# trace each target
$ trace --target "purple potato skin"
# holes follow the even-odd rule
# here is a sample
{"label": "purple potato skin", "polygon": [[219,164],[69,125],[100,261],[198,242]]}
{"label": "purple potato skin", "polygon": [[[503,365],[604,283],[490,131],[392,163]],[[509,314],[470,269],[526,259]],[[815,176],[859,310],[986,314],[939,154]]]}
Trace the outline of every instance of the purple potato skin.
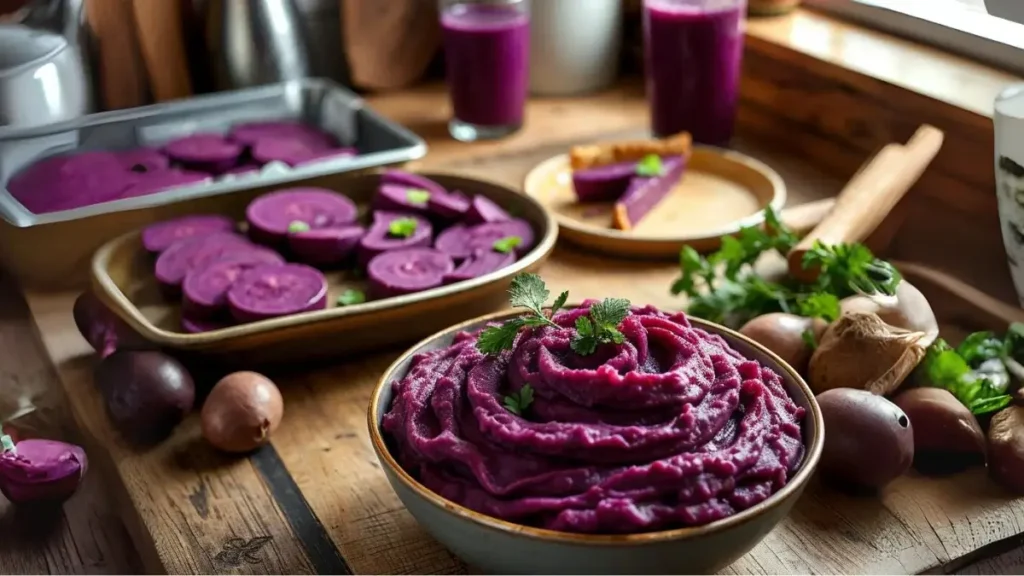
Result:
{"label": "purple potato skin", "polygon": [[16,453],[0,453],[0,491],[8,500],[16,505],[57,505],[65,501],[75,493],[88,467],[88,460],[85,451],[79,446],[58,441],[42,439],[25,439],[16,443]]}
{"label": "purple potato skin", "polygon": [[95,381],[103,396],[111,423],[131,443],[148,444],[160,441],[167,437],[193,407],[195,399],[195,385],[192,377],[183,365],[175,359],[159,351],[117,351],[102,360],[96,368]]}
{"label": "purple potato skin", "polygon": [[77,298],[73,306],[73,318],[80,333],[98,354],[102,358],[109,356],[119,349],[134,349],[138,350],[153,348],[151,344],[135,331],[119,317],[111,311],[90,291],[85,291]]}

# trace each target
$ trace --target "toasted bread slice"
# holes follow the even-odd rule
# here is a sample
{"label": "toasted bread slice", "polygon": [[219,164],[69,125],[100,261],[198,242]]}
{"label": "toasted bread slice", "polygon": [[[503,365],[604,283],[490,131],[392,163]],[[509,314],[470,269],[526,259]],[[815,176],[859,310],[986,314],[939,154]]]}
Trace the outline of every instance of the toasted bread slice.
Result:
{"label": "toasted bread slice", "polygon": [[692,139],[690,134],[685,131],[665,139],[638,140],[613,142],[589,145],[575,146],[570,149],[570,162],[572,170],[580,170],[622,162],[637,161],[646,156],[653,154],[661,156],[682,156],[689,159],[692,148]]}

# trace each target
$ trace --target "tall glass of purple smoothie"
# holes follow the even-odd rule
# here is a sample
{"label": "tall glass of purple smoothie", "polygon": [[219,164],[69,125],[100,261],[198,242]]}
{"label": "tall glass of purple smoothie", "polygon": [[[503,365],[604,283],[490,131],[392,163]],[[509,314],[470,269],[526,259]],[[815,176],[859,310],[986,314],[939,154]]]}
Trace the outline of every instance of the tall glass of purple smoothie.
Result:
{"label": "tall glass of purple smoothie", "polygon": [[449,124],[449,132],[456,140],[469,141],[500,138],[515,132],[522,126],[528,87],[528,70],[530,37],[529,0],[440,0],[440,16],[443,33],[446,72],[451,98],[453,117]]}
{"label": "tall glass of purple smoothie", "polygon": [[747,0],[643,0],[644,48],[647,92],[651,113],[651,126],[654,136],[663,137],[686,131],[690,132],[695,142],[718,146],[725,146],[732,136],[737,106],[744,35],[743,29]]}

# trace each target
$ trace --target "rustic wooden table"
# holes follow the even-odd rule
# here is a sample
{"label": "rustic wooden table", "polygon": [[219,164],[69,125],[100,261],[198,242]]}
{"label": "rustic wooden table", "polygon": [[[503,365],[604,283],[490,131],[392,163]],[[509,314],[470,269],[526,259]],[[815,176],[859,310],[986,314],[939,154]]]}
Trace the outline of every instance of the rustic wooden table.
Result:
{"label": "rustic wooden table", "polygon": [[[421,531],[391,491],[368,444],[365,426],[366,401],[377,376],[400,351],[392,350],[312,370],[275,375],[286,398],[285,419],[270,446],[245,459],[217,455],[200,441],[197,419],[191,417],[164,444],[143,453],[130,448],[110,429],[90,377],[94,357],[75,329],[70,312],[75,294],[25,294],[30,315],[16,291],[3,293],[0,338],[4,381],[26,386],[44,405],[43,413],[62,414],[52,388],[64,389],[94,466],[84,490],[71,501],[46,538],[24,534],[14,514],[5,515],[5,533],[19,533],[15,539],[0,538],[0,572],[129,572],[141,570],[175,573],[348,573],[464,573],[468,568]],[[949,479],[931,480],[908,476],[895,484],[879,499],[852,499],[813,485],[790,516],[764,542],[728,570],[735,573],[873,573],[963,570],[978,573],[1015,573],[1022,566],[1016,540],[1024,520],[1024,502],[1002,494],[977,471]],[[634,83],[595,97],[572,101],[537,101],[531,104],[527,126],[520,134],[500,142],[466,145],[448,139],[444,126],[448,113],[441,88],[435,86],[375,100],[374,107],[428,138],[431,150],[422,167],[441,167],[518,186],[530,167],[574,142],[636,134],[646,121],[646,108]],[[666,289],[675,273],[675,264],[612,260],[560,246],[541,272],[554,290],[570,289],[574,298],[599,297],[612,292],[638,302],[678,308]],[[788,185],[791,206],[837,193],[843,179],[820,171],[767,143],[747,138],[742,128],[737,145],[779,170]],[[984,565],[967,567],[975,557],[991,557],[1006,550],[1011,552]],[[109,499],[97,489],[100,483],[109,487]],[[42,344],[34,337],[33,318]]]}

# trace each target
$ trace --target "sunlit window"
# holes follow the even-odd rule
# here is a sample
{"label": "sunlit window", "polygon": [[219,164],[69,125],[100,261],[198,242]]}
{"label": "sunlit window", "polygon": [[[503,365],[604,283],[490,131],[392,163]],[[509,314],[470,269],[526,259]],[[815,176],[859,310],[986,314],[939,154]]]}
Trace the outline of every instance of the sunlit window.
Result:
{"label": "sunlit window", "polygon": [[989,63],[1007,70],[1024,74],[1024,0],[804,0],[809,7],[834,14],[867,25],[924,42]]}

